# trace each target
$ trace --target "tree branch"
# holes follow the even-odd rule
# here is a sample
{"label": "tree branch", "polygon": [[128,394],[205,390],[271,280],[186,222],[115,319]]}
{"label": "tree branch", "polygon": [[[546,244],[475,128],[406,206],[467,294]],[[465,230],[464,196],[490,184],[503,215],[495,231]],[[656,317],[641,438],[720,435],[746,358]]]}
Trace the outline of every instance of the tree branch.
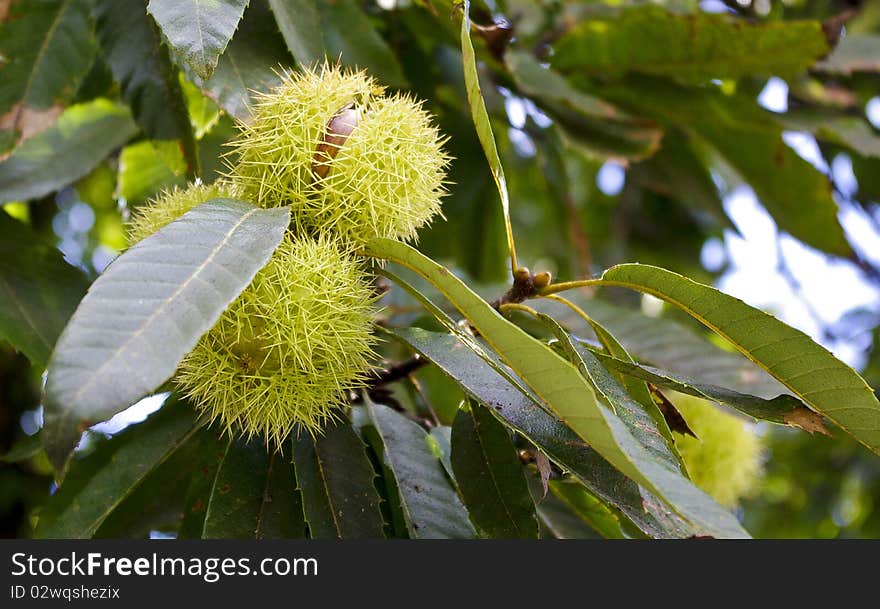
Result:
{"label": "tree branch", "polygon": [[371,380],[369,386],[371,389],[387,385],[407,377],[422,367],[428,364],[429,361],[417,354],[408,359],[393,365],[377,374],[375,379]]}

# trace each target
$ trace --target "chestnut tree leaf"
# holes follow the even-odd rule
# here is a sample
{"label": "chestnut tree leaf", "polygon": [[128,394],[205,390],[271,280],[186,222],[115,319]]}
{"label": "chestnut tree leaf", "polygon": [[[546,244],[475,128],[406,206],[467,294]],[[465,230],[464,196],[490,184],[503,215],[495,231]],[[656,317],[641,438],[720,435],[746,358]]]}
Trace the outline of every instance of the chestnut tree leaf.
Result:
{"label": "chestnut tree leaf", "polygon": [[481,403],[467,403],[458,412],[452,428],[451,447],[451,463],[466,506],[476,526],[490,538],[538,538],[538,526],[535,508],[521,464],[509,432]]}
{"label": "chestnut tree leaf", "polygon": [[56,341],[88,285],[88,281],[82,272],[64,261],[59,251],[43,242],[28,226],[0,211],[0,338],[6,339],[17,349],[25,353],[32,363],[39,367],[45,366]]}
{"label": "chestnut tree leaf", "polygon": [[798,20],[750,22],[721,15],[701,13],[680,14],[647,4],[626,9],[611,17],[585,20],[571,28],[554,45],[552,64],[561,71],[584,73],[612,77],[631,72],[668,76],[684,81],[707,81],[713,78],[735,78],[754,74],[787,76],[799,74],[828,52],[829,46],[820,21]]}
{"label": "chestnut tree leaf", "polygon": [[54,0],[48,1],[20,0],[9,4],[9,13],[5,19],[0,19],[0,57],[11,58],[11,62],[0,60],[0,79],[5,84],[0,89],[0,129],[13,129],[17,138],[28,111],[45,110],[57,104],[63,104],[71,99],[93,61],[96,49],[90,12],[91,0]]}
{"label": "chestnut tree leaf", "polygon": [[384,523],[382,513],[379,507],[380,498],[374,485],[375,473],[366,453],[366,447],[351,425],[345,422],[336,422],[326,428],[320,436],[312,437],[302,430],[300,437],[293,439],[293,454],[298,488],[302,494],[304,512],[311,538],[347,539],[352,538],[384,538]]}
{"label": "chestnut tree leaf", "polygon": [[436,454],[431,449],[428,434],[415,423],[387,406],[373,403],[365,397],[366,410],[382,446],[376,447],[388,471],[393,476],[399,496],[400,505],[410,537],[427,539],[474,538],[476,534],[467,512]]}
{"label": "chestnut tree leaf", "polygon": [[662,503],[612,466],[560,421],[544,410],[536,398],[531,397],[509,382],[472,351],[450,334],[429,331],[418,328],[397,328],[392,333],[431,361],[458,383],[468,395],[486,405],[491,413],[510,429],[522,435],[537,446],[551,460],[576,477],[595,495],[627,516],[638,528],[651,537],[664,538],[684,538],[697,534],[697,529],[685,521]]}
{"label": "chestnut tree leaf", "polygon": [[221,55],[235,32],[249,0],[150,0],[147,9],[157,23],[176,54],[202,78],[209,78],[213,72]]}
{"label": "chestnut tree leaf", "polygon": [[279,453],[270,453],[261,438],[246,442],[236,439],[228,442],[214,479],[204,519],[202,538],[275,539],[304,537],[305,529],[301,503],[289,457]]}
{"label": "chestnut tree leaf", "polygon": [[262,209],[233,199],[214,199],[192,210],[127,250],[93,283],[59,339],[49,364],[46,391],[44,439],[51,461],[60,475],[83,429],[113,416],[169,379],[179,363],[269,259],[283,236],[289,221],[288,208]]}
{"label": "chestnut tree leaf", "polygon": [[71,464],[69,474],[60,485],[40,514],[35,536],[42,538],[91,538],[118,505],[133,493],[149,474],[159,467],[193,436],[198,429],[194,411],[188,404],[172,399],[143,423],[130,427],[97,447],[95,451]]}
{"label": "chestnut tree leaf", "polygon": [[869,385],[856,372],[802,332],[787,325],[770,315],[718,290],[664,269],[647,265],[623,264],[608,269],[596,284],[600,285],[625,287],[655,296],[683,310],[727,340],[742,353],[777,379],[816,412],[823,414],[860,442],[876,453],[880,453],[880,402]]}
{"label": "chestnut tree leaf", "polygon": [[56,191],[86,175],[115,149],[123,145],[138,131],[127,108],[105,99],[96,99],[89,102],[68,107],[61,115],[54,125],[25,142],[0,164],[0,202],[35,199]]}
{"label": "chestnut tree leaf", "polygon": [[675,468],[654,459],[646,447],[633,436],[623,421],[597,399],[595,392],[575,367],[538,340],[507,320],[448,270],[405,244],[385,239],[372,239],[367,246],[367,254],[401,264],[414,271],[438,289],[470,322],[501,358],[530,388],[547,408],[618,469],[662,499],[674,510],[701,529],[704,534],[719,537],[749,537],[733,515],[716,503]]}

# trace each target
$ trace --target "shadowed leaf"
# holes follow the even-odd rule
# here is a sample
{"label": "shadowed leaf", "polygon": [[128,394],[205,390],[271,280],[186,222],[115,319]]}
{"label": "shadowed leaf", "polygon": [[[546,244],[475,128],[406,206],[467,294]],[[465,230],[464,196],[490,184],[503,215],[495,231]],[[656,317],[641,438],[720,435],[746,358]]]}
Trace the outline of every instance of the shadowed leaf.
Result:
{"label": "shadowed leaf", "polygon": [[69,474],[41,513],[35,536],[43,538],[91,538],[116,507],[131,494],[144,479],[167,459],[197,431],[194,412],[188,404],[172,401],[145,422],[122,432],[87,456],[72,463]]}
{"label": "shadowed leaf", "polygon": [[397,58],[358,3],[353,0],[338,0],[331,2],[320,0],[268,0],[289,49],[300,65],[311,66],[324,61],[338,62],[342,65],[366,70],[385,84],[398,88],[406,88],[407,82]]}
{"label": "shadowed leaf", "polygon": [[855,72],[880,72],[880,35],[864,34],[849,34],[841,39],[834,51],[826,58],[815,66],[818,70],[835,74],[849,75]]}
{"label": "shadowed leaf", "polygon": [[251,99],[254,91],[266,91],[279,82],[276,70],[290,62],[290,56],[271,14],[264,2],[253,2],[245,12],[238,31],[221,56],[213,73],[209,79],[203,79],[193,72],[189,74],[194,82],[213,100],[230,115],[242,121],[249,120]]}
{"label": "shadowed leaf", "polygon": [[374,404],[366,399],[366,412],[383,446],[377,448],[387,469],[394,478],[398,490],[401,509],[411,538],[437,539],[442,538],[471,538],[476,535],[466,511],[448,478],[440,461],[431,449],[428,434],[416,424],[387,406]]}
{"label": "shadowed leaf", "polygon": [[506,65],[522,91],[538,101],[562,127],[566,139],[604,156],[629,159],[641,159],[652,155],[657,151],[663,134],[662,130],[650,120],[637,120],[600,99],[575,89],[560,74],[542,66],[532,55],[518,51],[509,51],[505,57]]}
{"label": "shadowed leaf", "polygon": [[482,404],[474,403],[459,410],[452,429],[452,465],[466,506],[475,524],[491,538],[537,538],[538,530],[534,503],[531,498],[523,469],[508,431]]}
{"label": "shadowed leaf", "polygon": [[36,367],[45,367],[57,339],[88,285],[86,277],[77,269],[64,262],[60,252],[47,245],[26,225],[9,217],[5,212],[0,211],[0,296],[0,336],[11,343],[15,348],[25,353]]}
{"label": "shadowed leaf", "polygon": [[301,502],[296,488],[293,469],[288,457],[277,453],[269,453],[262,439],[255,439],[246,443],[240,440],[229,441],[213,482],[210,498],[204,518],[202,538],[251,538],[262,539],[303,538],[305,530]]}
{"label": "shadowed leaf", "polygon": [[29,113],[44,110],[58,104],[64,104],[71,99],[94,59],[95,45],[90,14],[90,0],[19,1],[11,3],[8,16],[0,21],[0,58],[11,58],[7,61],[0,60],[0,79],[4,84],[0,89],[0,130],[10,129],[15,137],[25,131]]}
{"label": "shadowed leaf", "polygon": [[331,426],[319,437],[313,438],[305,433],[293,441],[294,459],[298,487],[302,493],[305,516],[311,538],[347,539],[352,538],[384,538],[384,522],[379,506],[380,499],[374,485],[375,474],[366,454],[365,446],[350,424],[340,422]]}

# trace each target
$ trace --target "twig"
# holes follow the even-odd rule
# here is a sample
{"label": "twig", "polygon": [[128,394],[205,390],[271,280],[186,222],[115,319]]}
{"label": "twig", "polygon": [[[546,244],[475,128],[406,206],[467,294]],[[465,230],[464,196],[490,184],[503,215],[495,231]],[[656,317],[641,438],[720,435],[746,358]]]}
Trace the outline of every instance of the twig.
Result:
{"label": "twig", "polygon": [[426,359],[417,354],[408,359],[393,365],[377,374],[375,379],[369,383],[370,388],[375,388],[398,381],[407,377],[417,370],[429,363]]}
{"label": "twig", "polygon": [[546,288],[551,284],[552,278],[551,273],[544,271],[533,274],[525,267],[519,267],[515,272],[512,286],[499,298],[490,303],[493,308],[498,309],[503,305],[520,303],[529,299],[534,298],[540,294],[542,290]]}
{"label": "twig", "polygon": [[406,380],[410,383],[423,404],[427,414],[425,417],[431,422],[434,427],[440,426],[441,422],[436,412],[432,406],[419,381],[413,376],[408,376]]}
{"label": "twig", "polygon": [[507,303],[500,305],[499,309],[502,313],[506,313],[508,311],[516,310],[524,312],[537,318],[539,314],[535,309],[519,303]]}
{"label": "twig", "polygon": [[737,0],[721,0],[725,5],[735,13],[740,16],[747,17],[751,18],[754,17],[752,5],[751,4],[744,6],[740,4]]}
{"label": "twig", "polygon": [[549,285],[537,290],[536,294],[540,296],[545,296],[557,293],[571,289],[590,287],[598,285],[602,283],[602,279],[584,279],[558,283]]}

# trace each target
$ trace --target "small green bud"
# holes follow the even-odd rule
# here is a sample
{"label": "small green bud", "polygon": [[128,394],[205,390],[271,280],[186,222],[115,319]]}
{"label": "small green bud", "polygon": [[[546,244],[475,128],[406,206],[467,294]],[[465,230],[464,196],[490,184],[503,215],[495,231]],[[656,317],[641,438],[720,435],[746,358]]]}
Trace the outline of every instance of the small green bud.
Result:
{"label": "small green bud", "polygon": [[543,271],[536,274],[533,280],[535,288],[540,289],[546,287],[550,285],[552,281],[552,274],[546,271]]}

